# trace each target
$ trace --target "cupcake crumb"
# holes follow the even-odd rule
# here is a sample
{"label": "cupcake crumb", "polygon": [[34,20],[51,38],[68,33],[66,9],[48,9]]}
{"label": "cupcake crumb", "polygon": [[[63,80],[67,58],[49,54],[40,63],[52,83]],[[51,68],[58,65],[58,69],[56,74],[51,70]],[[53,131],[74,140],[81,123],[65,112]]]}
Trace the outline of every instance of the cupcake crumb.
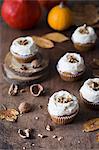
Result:
{"label": "cupcake crumb", "polygon": [[82,143],[80,142],[82,141],[78,140],[78,144]]}
{"label": "cupcake crumb", "polygon": [[55,135],[54,134],[52,138],[53,138],[53,139],[58,137]]}
{"label": "cupcake crumb", "polygon": [[59,138],[58,136],[58,141],[60,141],[64,138],[61,136]]}
{"label": "cupcake crumb", "polygon": [[52,129],[50,125],[47,125],[46,128],[47,131],[52,131]]}
{"label": "cupcake crumb", "polygon": [[47,135],[38,134],[38,137],[43,138],[47,137],[45,136]]}
{"label": "cupcake crumb", "polygon": [[35,120],[39,120],[39,117],[35,117]]}

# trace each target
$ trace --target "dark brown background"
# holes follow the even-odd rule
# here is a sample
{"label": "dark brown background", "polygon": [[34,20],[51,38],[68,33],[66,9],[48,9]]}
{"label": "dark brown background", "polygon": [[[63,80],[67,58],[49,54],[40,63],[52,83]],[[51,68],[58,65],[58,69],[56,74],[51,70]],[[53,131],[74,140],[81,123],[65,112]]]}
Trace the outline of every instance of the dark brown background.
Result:
{"label": "dark brown background", "polygon": [[[90,62],[91,62],[93,58],[99,58],[99,40],[98,38],[96,47],[91,51],[87,52],[84,54],[82,54],[85,60],[87,68],[84,78],[82,80],[75,82],[65,82],[61,80],[56,70],[55,65],[60,57],[68,51],[75,51],[75,50],[71,41],[66,42],[59,44],[55,44],[55,47],[52,49],[44,49],[43,51],[48,53],[51,63],[50,71],[49,76],[46,81],[42,82],[42,85],[49,90],[48,91],[45,96],[41,96],[37,98],[35,98],[27,91],[28,92],[18,94],[16,97],[8,96],[7,92],[8,92],[9,85],[4,79],[2,75],[2,71],[0,67],[0,103],[3,104],[9,108],[15,108],[17,109],[19,105],[22,101],[27,101],[33,104],[33,111],[22,116],[17,119],[19,120],[15,123],[11,123],[4,120],[4,121],[0,120],[0,150],[6,149],[13,150],[11,149],[17,150],[21,150],[24,146],[27,149],[32,150],[30,149],[39,150],[75,150],[90,150],[92,149],[97,150],[99,149],[99,145],[96,141],[95,137],[97,132],[87,133],[83,133],[82,130],[83,124],[86,120],[94,118],[99,117],[99,115],[98,111],[91,110],[85,107],[81,101],[79,94],[79,89],[85,80],[91,77],[92,77],[92,71],[90,67]],[[80,111],[77,117],[74,121],[73,123],[67,125],[59,126],[54,124],[50,119],[47,109],[48,98],[56,91],[60,90],[63,89],[67,90],[73,94],[78,97],[80,105]],[[14,39],[20,36],[32,35],[34,34],[38,35],[42,35],[44,34],[52,31],[44,21],[44,20],[35,28],[33,30],[23,31],[14,30],[8,27],[1,19],[0,22],[0,64],[2,64],[5,57],[9,50],[9,47],[13,39]],[[17,131],[20,127],[21,129],[28,128],[33,128],[34,130],[32,139],[21,139],[18,134]],[[63,136],[64,138],[62,141],[58,142],[57,139],[52,139],[52,135]],[[46,123],[52,125],[53,129],[53,131],[49,132],[45,130]],[[72,36],[71,35],[75,28],[72,28],[68,31],[64,31],[63,33],[67,35]],[[37,136],[38,133],[40,133],[49,136],[43,139],[42,139]],[[43,107],[41,110],[38,105],[42,105]],[[35,120],[36,115],[38,118],[39,116],[39,120]],[[99,32],[97,29],[97,34],[99,37]],[[32,143],[36,144],[34,145],[36,146],[31,146]]]}

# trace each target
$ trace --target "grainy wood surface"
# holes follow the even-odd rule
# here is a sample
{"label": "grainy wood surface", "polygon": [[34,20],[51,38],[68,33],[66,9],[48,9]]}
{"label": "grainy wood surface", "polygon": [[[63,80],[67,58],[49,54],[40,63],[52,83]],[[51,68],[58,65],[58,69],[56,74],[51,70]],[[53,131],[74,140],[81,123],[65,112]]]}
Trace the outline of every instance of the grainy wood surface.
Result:
{"label": "grainy wood surface", "polygon": [[[51,63],[50,72],[48,77],[46,81],[42,82],[43,86],[48,89],[46,95],[35,98],[29,93],[29,89],[26,93],[21,93],[17,96],[13,97],[12,96],[8,96],[7,92],[8,92],[9,85],[4,79],[2,75],[1,65],[0,68],[0,103],[3,104],[9,108],[13,108],[17,109],[20,103],[24,101],[27,101],[33,104],[33,108],[32,112],[25,114],[22,116],[18,118],[17,122],[13,123],[12,123],[5,121],[1,121],[0,119],[0,150],[6,150],[4,149],[13,150],[20,150],[24,147],[29,150],[85,150],[97,150],[99,149],[99,145],[96,141],[95,137],[97,132],[88,133],[84,133],[82,132],[82,128],[83,124],[86,120],[94,118],[99,117],[99,112],[97,111],[91,110],[85,107],[81,101],[79,94],[79,89],[85,80],[91,77],[92,77],[92,71],[89,65],[93,58],[99,58],[99,39],[98,39],[96,47],[91,51],[82,54],[85,60],[87,68],[84,78],[82,80],[74,82],[65,82],[61,80],[56,70],[55,66],[59,58],[64,54],[69,51],[75,51],[75,50],[71,41],[66,42],[59,44],[55,44],[55,47],[52,49],[46,49],[42,51],[47,51],[47,54],[48,52]],[[48,98],[56,91],[60,90],[63,89],[67,90],[78,97],[80,105],[80,111],[76,119],[71,124],[58,126],[54,124],[51,120],[47,111],[47,108]],[[37,26],[33,30],[23,31],[14,30],[10,28],[1,20],[0,21],[0,64],[2,64],[5,57],[9,50],[9,47],[13,39],[14,39],[20,36],[33,35],[31,34],[41,35],[52,31],[44,21]],[[20,127],[21,129],[28,128],[33,128],[34,130],[32,139],[24,139],[20,138],[17,132]],[[60,142],[56,139],[52,139],[52,135],[62,136],[65,138]],[[45,130],[45,128],[46,124],[50,124],[53,128],[53,131],[49,132]],[[71,36],[71,35],[75,28],[73,28],[68,31],[64,31],[64,34]],[[49,136],[43,139],[42,139],[38,137],[38,133],[39,133]],[[41,110],[38,105],[42,105],[43,107]],[[38,118],[39,116],[39,120],[35,120],[36,115]],[[36,146],[31,146],[32,143],[36,144],[34,145]],[[99,37],[99,32],[97,29],[97,33]]]}

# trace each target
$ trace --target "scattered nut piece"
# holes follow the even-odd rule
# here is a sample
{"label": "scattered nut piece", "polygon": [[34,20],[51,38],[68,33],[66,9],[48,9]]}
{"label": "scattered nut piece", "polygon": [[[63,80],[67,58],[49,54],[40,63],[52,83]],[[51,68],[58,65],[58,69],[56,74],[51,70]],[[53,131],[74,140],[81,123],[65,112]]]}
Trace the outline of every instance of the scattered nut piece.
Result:
{"label": "scattered nut piece", "polygon": [[18,94],[18,86],[12,83],[8,91],[8,95],[10,95],[14,96]]}
{"label": "scattered nut piece", "polygon": [[18,108],[20,112],[20,114],[26,113],[30,111],[31,109],[31,104],[30,104],[26,102],[22,102],[19,106]]}
{"label": "scattered nut piece", "polygon": [[18,133],[20,137],[26,139],[24,138],[29,138],[30,136],[30,129],[27,129],[23,130],[19,129],[18,132]]}
{"label": "scattered nut piece", "polygon": [[40,117],[35,117],[36,120],[40,119],[38,118]]}
{"label": "scattered nut piece", "polygon": [[60,141],[64,138],[61,136],[59,138],[58,136],[58,141]]}
{"label": "scattered nut piece", "polygon": [[9,109],[5,110],[0,110],[0,119],[5,119],[5,120],[13,122],[16,121],[19,114],[19,112],[14,109]]}
{"label": "scattered nut piece", "polygon": [[34,142],[33,144],[32,142],[31,146],[35,146]]}
{"label": "scattered nut piece", "polygon": [[82,141],[78,140],[78,144],[82,143],[80,142]]}
{"label": "scattered nut piece", "polygon": [[53,138],[53,139],[58,137],[55,135],[54,134],[52,138]]}
{"label": "scattered nut piece", "polygon": [[46,128],[47,131],[52,131],[52,129],[50,125],[47,125]]}
{"label": "scattered nut piece", "polygon": [[21,93],[23,93],[27,91],[25,89],[21,89],[20,92]]}
{"label": "scattered nut piece", "polygon": [[47,137],[46,136],[41,134],[38,134],[38,137],[43,138]]}
{"label": "scattered nut piece", "polygon": [[25,148],[27,147],[23,147],[23,150],[27,149]]}
{"label": "scattered nut piece", "polygon": [[32,95],[36,97],[42,94],[44,90],[43,86],[39,84],[34,84],[30,86],[30,91]]}

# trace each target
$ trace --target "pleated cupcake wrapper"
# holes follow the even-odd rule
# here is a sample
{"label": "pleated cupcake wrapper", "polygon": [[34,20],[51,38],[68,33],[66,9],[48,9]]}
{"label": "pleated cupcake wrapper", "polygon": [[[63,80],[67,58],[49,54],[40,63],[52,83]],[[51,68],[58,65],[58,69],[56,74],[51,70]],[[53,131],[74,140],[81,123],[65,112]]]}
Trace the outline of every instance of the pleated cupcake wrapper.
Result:
{"label": "pleated cupcake wrapper", "polygon": [[62,116],[62,117],[50,115],[53,122],[57,124],[61,124],[62,125],[67,124],[71,122],[73,122],[71,121],[75,118],[79,111],[79,108],[75,113],[69,116]]}
{"label": "pleated cupcake wrapper", "polygon": [[81,98],[84,103],[84,105],[85,103],[87,107],[94,109],[99,110],[99,104],[94,103],[90,102],[89,102],[85,99],[83,97],[81,93],[80,94]]}
{"label": "pleated cupcake wrapper", "polygon": [[82,44],[74,43],[74,47],[78,50],[82,52],[90,50],[94,47],[95,44],[92,43],[88,44]]}
{"label": "pleated cupcake wrapper", "polygon": [[71,74],[68,75],[68,74],[59,73],[62,79],[66,81],[75,81],[81,78],[84,72],[85,71],[82,72],[75,75]]}

